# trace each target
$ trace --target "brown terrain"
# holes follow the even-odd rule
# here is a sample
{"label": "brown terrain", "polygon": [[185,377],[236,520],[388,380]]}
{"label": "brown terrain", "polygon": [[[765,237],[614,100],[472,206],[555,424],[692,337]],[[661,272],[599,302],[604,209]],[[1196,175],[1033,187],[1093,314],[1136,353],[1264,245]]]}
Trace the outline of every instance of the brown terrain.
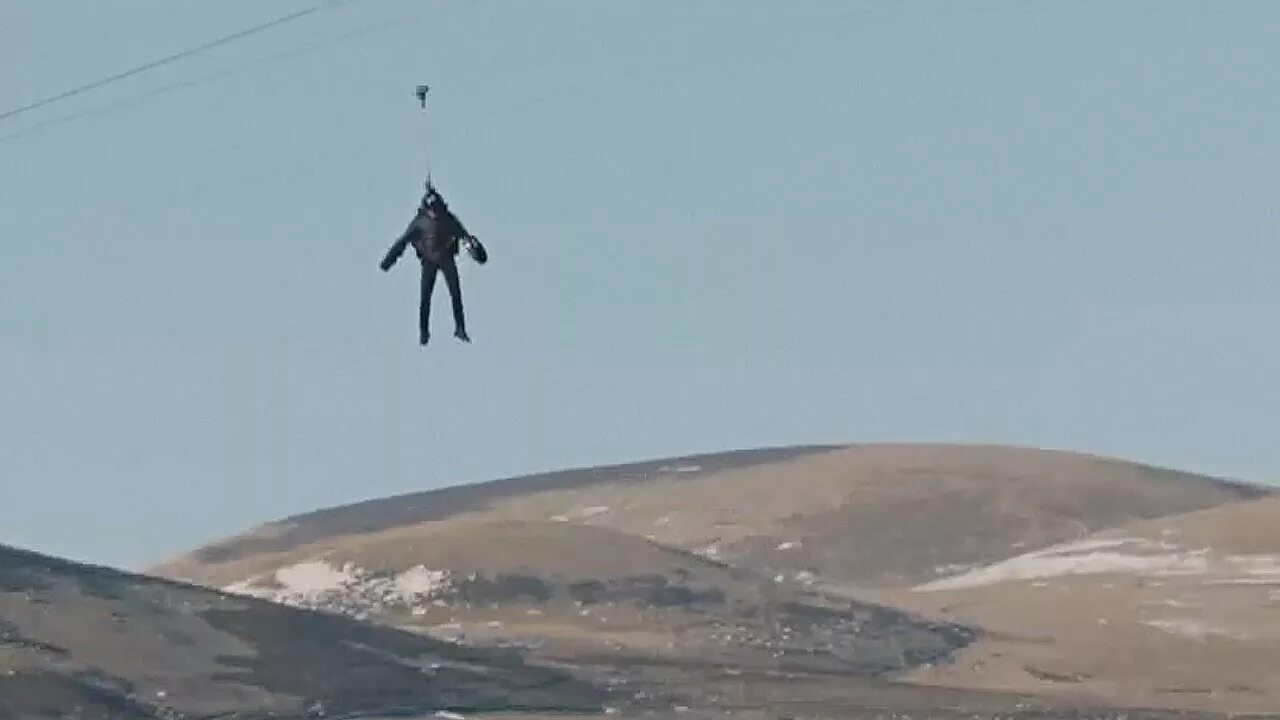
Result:
{"label": "brown terrain", "polygon": [[1280,713],[1280,499],[1267,488],[1094,456],[1019,448],[927,445],[873,445],[744,451],[546,474],[369,501],[284,519],[174,559],[151,571],[169,578],[423,636],[463,649],[518,652],[533,667],[560,668],[607,694],[608,713],[752,717],[1174,717]]}
{"label": "brown terrain", "polygon": [[600,710],[604,693],[555,670],[527,666],[516,654],[467,648],[332,614],[315,613],[129,573],[79,564],[0,546],[0,719],[142,720],[192,718],[255,718],[350,717],[396,711],[502,711],[517,708],[554,712]]}
{"label": "brown terrain", "polygon": [[912,677],[922,683],[1027,691],[1039,683],[1043,693],[1064,698],[1108,698],[1130,703],[1254,712],[1280,709],[1280,497],[1272,497],[1131,524],[1091,535],[1083,540],[1030,553],[910,590],[885,595],[880,598],[928,615],[983,627],[991,636],[967,648],[954,664],[919,671]]}

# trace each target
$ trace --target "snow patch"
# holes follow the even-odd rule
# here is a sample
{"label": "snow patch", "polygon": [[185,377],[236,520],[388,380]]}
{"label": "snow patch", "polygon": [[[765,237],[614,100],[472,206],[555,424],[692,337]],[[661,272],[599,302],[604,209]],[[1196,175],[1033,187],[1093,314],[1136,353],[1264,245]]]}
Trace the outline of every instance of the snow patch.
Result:
{"label": "snow patch", "polygon": [[[1118,538],[1079,541],[1061,544],[1028,553],[997,563],[919,585],[914,590],[922,592],[962,589],[1020,580],[1040,580],[1064,576],[1118,573],[1144,575],[1183,574],[1201,574],[1207,571],[1207,562],[1203,556],[1184,553],[1160,553],[1138,554],[1149,547],[1144,540],[1136,538]],[[1133,552],[1118,551],[1126,545],[1133,546]]]}
{"label": "snow patch", "polygon": [[338,590],[355,579],[349,572],[335,568],[324,562],[304,562],[292,566],[281,568],[275,572],[275,580],[289,592],[306,595],[314,595],[330,591]]}
{"label": "snow patch", "polygon": [[1172,634],[1190,638],[1201,642],[1211,636],[1225,637],[1236,640],[1249,640],[1249,635],[1237,633],[1228,630],[1193,621],[1165,619],[1141,621],[1141,624]]}
{"label": "snow patch", "polygon": [[665,473],[694,473],[702,471],[702,466],[695,464],[686,464],[673,466],[665,465],[658,468],[658,472]]}
{"label": "snow patch", "polygon": [[776,546],[776,550],[783,551],[801,548],[803,543],[799,541],[786,541],[780,543]]}
{"label": "snow patch", "polygon": [[1233,578],[1206,580],[1203,585],[1212,586],[1265,586],[1280,585],[1280,578],[1258,577],[1239,577]]}
{"label": "snow patch", "polygon": [[360,619],[388,610],[405,610],[416,616],[425,614],[428,606],[440,604],[453,587],[452,575],[447,571],[431,569],[418,565],[397,573],[375,573],[348,562],[337,568],[325,561],[311,560],[277,569],[274,573],[231,584],[221,589],[230,594],[253,597],[291,606],[351,616]]}
{"label": "snow patch", "polygon": [[1280,556],[1272,555],[1233,555],[1226,558],[1227,563],[1237,566],[1242,573],[1251,576],[1273,577],[1280,582]]}
{"label": "snow patch", "polygon": [[1145,542],[1138,538],[1120,537],[1118,538],[1103,538],[1080,540],[1060,544],[1052,547],[1056,554],[1065,555],[1070,555],[1117,548],[1129,544]]}
{"label": "snow patch", "polygon": [[1239,555],[1215,556],[1209,547],[1187,550],[1164,540],[1154,541],[1137,537],[1107,537],[1068,542],[1033,551],[990,565],[969,569],[916,586],[914,591],[925,592],[964,589],[1012,581],[1033,580],[1037,581],[1066,576],[1120,574],[1151,578],[1204,577],[1206,584],[1235,584],[1280,585],[1280,555]]}
{"label": "snow patch", "polygon": [[418,565],[395,576],[395,586],[403,598],[412,598],[423,596],[435,597],[450,588],[450,572],[442,570],[431,570],[422,565]]}
{"label": "snow patch", "polygon": [[1206,585],[1246,585],[1261,586],[1280,585],[1280,555],[1228,555],[1220,561],[1227,571],[1227,577],[1206,580]]}
{"label": "snow patch", "polygon": [[557,522],[568,522],[587,519],[608,513],[611,509],[607,506],[591,506],[589,507],[576,509],[567,513],[550,516],[550,520]]}
{"label": "snow patch", "polygon": [[[1180,577],[1203,576],[1209,572],[1209,563],[1201,556],[1190,556],[1185,563],[1181,562],[1170,562],[1168,566],[1152,568],[1146,573],[1153,577],[1167,578],[1172,577]],[[1128,571],[1132,574],[1143,575],[1142,568]],[[1109,572],[1125,572],[1121,568]]]}

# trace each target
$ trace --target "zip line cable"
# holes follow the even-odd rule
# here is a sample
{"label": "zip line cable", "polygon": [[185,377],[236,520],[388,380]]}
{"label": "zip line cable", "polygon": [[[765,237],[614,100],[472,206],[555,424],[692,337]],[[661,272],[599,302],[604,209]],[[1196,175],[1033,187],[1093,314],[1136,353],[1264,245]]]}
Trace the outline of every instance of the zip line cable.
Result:
{"label": "zip line cable", "polygon": [[80,119],[106,114],[114,111],[141,104],[169,93],[245,73],[261,66],[280,62],[320,50],[329,45],[335,44],[373,33],[391,26],[421,18],[419,14],[397,17],[364,26],[336,36],[308,43],[280,52],[262,57],[235,67],[160,86],[144,92],[129,96],[89,109],[52,118],[15,132],[0,136],[0,144],[37,134],[57,126]]}
{"label": "zip line cable", "polygon": [[[342,42],[349,39],[374,32],[396,22],[419,19],[424,13],[418,13],[363,27],[331,38],[313,42],[281,52],[263,57],[233,68],[175,82],[93,108],[54,118],[0,137],[0,144],[41,133],[52,127],[83,118],[104,114],[128,107],[143,104],[152,99],[172,92],[241,74],[259,66],[282,61],[320,49],[326,44]],[[202,47],[228,42],[235,38],[295,19],[325,8],[347,3],[354,0],[327,0],[318,5],[211,42]],[[424,117],[424,134],[427,171],[429,176],[432,172],[428,123]],[[551,101],[542,100],[507,102],[500,106],[509,111],[522,106],[543,104]],[[464,0],[465,4],[449,9],[454,11],[482,4],[483,0]],[[193,49],[170,57],[188,56],[200,50]],[[20,108],[0,116],[5,117],[27,109]],[[93,84],[94,88],[107,83],[108,79]],[[435,10],[432,14],[439,15],[441,11]],[[53,102],[53,98],[40,103]],[[153,66],[163,61],[156,61]]]}
{"label": "zip line cable", "polygon": [[352,0],[326,0],[317,5],[282,16],[261,24],[221,37],[198,46],[169,55],[123,72],[82,85],[32,103],[0,113],[1,120],[80,94],[138,74],[206,51],[338,5]]}

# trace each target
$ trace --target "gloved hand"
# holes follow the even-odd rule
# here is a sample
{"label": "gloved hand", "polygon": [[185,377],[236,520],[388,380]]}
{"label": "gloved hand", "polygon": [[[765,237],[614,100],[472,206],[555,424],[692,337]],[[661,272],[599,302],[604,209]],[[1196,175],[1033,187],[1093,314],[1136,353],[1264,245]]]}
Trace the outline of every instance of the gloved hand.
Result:
{"label": "gloved hand", "polygon": [[467,235],[462,241],[464,248],[471,257],[479,264],[485,264],[488,258],[487,252],[478,239],[473,235]]}

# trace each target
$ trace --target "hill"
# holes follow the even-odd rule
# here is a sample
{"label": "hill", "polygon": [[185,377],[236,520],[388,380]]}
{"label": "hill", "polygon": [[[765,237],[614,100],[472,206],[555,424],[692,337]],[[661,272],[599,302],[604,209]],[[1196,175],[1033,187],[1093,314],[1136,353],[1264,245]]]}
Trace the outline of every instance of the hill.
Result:
{"label": "hill", "polygon": [[375,533],[332,544],[316,543],[272,556],[269,568],[260,566],[248,578],[226,586],[225,591],[382,622],[451,640],[534,650],[537,657],[581,664],[585,656],[728,664],[740,668],[771,668],[783,657],[793,667],[875,677],[944,659],[973,639],[964,627],[927,622],[876,604],[843,601],[834,604],[797,586],[767,581],[722,563],[608,529],[564,523],[464,522],[441,521]]}
{"label": "hill", "polygon": [[1032,690],[1068,698],[1110,698],[1132,703],[1258,712],[1280,709],[1280,676],[1274,671],[1280,655],[1280,498],[1270,497],[1125,526],[967,570],[917,586],[912,593],[895,593],[892,600],[923,613],[982,626],[989,632],[950,667],[929,669],[916,677],[923,682],[973,688]]}
{"label": "hill", "polygon": [[1006,557],[1019,548],[1049,545],[1136,520],[1178,514],[1266,494],[1265,489],[1224,480],[1087,455],[1017,448],[932,445],[872,445],[841,448],[809,447],[745,451],[558,472],[379,499],[287,518],[174,559],[155,569],[160,574],[216,585],[242,578],[238,566],[322,540],[326,542],[429,522],[492,521],[555,522],[606,527],[674,547],[710,555],[764,572],[810,572],[833,581],[891,588],[927,580],[941,567],[989,562]]}
{"label": "hill", "polygon": [[[1092,575],[1069,576],[1050,614],[1037,578],[991,583],[1057,553],[1108,547],[1114,533],[1138,533],[1167,521],[1186,534],[1237,531],[1236,545],[1269,548],[1270,540],[1238,529],[1242,523],[1205,520],[1214,513],[1242,513],[1262,524],[1273,499],[1268,488],[1125,461],[1073,453],[993,446],[866,445],[741,451],[558,472],[373,500],[283,519],[173,559],[155,572],[232,592],[350,616],[457,643],[517,649],[530,659],[559,664],[592,683],[623,689],[652,707],[747,708],[799,702],[843,713],[880,707],[948,713],[1076,712],[1080,707],[1141,714],[1137,707],[1252,712],[1280,707],[1262,673],[1273,646],[1253,639],[1230,655],[1188,652],[1184,664],[1153,662],[1183,641],[1165,617],[1118,613],[1108,630],[1088,608],[1177,600],[1151,584],[1120,597]],[[1251,660],[1256,663],[1238,684],[1218,680]],[[1246,617],[1271,629],[1278,620],[1255,606]],[[1145,667],[1136,672],[1124,652]]]}
{"label": "hill", "polygon": [[301,610],[0,546],[0,718],[26,719],[74,717],[83,720],[234,717],[239,718],[300,718],[411,710],[427,713],[442,710],[497,711],[522,710],[599,711],[605,694],[553,670],[528,666],[514,654],[471,649],[339,616]]}

